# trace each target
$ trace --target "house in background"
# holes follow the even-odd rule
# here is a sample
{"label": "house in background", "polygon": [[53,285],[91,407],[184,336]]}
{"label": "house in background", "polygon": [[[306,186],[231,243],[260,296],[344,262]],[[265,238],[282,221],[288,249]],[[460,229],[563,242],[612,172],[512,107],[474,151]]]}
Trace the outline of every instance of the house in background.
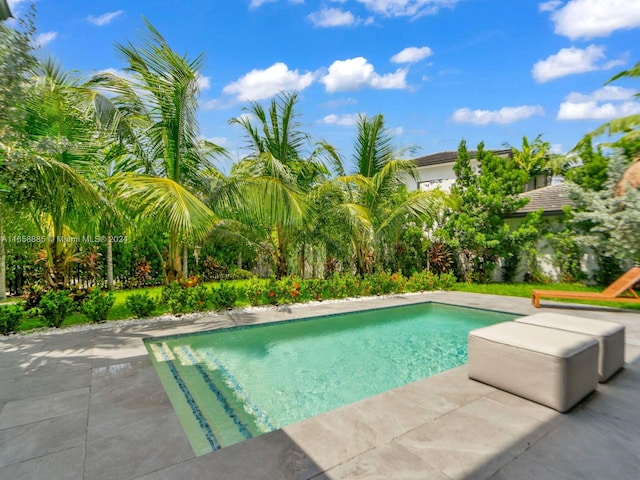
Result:
{"label": "house in background", "polygon": [[[530,180],[523,188],[524,192],[521,196],[529,198],[530,202],[507,218],[507,223],[513,226],[517,225],[527,214],[542,209],[545,220],[554,228],[560,229],[564,220],[564,207],[572,204],[567,197],[568,190],[562,179],[545,175],[540,175]],[[410,191],[440,189],[448,193],[457,179],[453,169],[458,154],[458,151],[445,151],[413,159],[416,164],[418,173],[418,179],[408,178],[404,181]],[[558,271],[553,265],[553,250],[546,239],[541,239],[537,246],[539,266],[542,272],[555,280],[558,276]],[[508,158],[512,156],[512,149],[488,150],[500,157]],[[477,151],[469,151],[472,168],[477,171],[479,165],[476,159]],[[523,281],[523,272],[516,277],[516,281]],[[496,269],[496,280],[500,280],[500,269]]]}
{"label": "house in background", "polygon": [[[418,190],[432,190],[438,188],[446,192],[450,191],[451,187],[455,182],[456,178],[453,168],[458,155],[458,151],[445,151],[420,157],[413,160],[416,164],[419,177],[417,182],[413,179],[407,179],[406,181],[409,191]],[[552,184],[552,177],[545,175],[540,175],[530,180],[524,187],[524,191],[529,191],[548,186]],[[487,150],[500,157],[507,158],[511,158],[512,154],[512,149],[505,149]],[[476,159],[477,151],[473,150],[468,152],[471,160],[471,165],[475,172],[478,167],[478,162]]]}
{"label": "house in background", "polygon": [[[507,217],[506,222],[512,227],[517,225],[527,214],[541,210],[548,229],[553,232],[561,230],[565,221],[564,208],[574,204],[568,197],[568,189],[566,183],[559,183],[525,192],[519,195],[530,199],[529,203]],[[559,272],[553,261],[554,250],[547,239],[541,238],[536,245],[538,265],[542,273],[554,280],[559,280]],[[591,271],[596,268],[592,254],[584,253],[582,270]],[[523,281],[525,273],[521,271],[516,277],[516,281]]]}
{"label": "house in background", "polygon": [[[453,168],[458,155],[458,151],[445,151],[420,157],[413,160],[416,164],[419,177],[417,182],[413,179],[408,179],[406,182],[409,191],[420,190],[432,190],[438,188],[444,191],[450,191],[451,187],[455,182],[456,178]],[[511,149],[504,149],[500,150],[489,150],[499,156],[507,158],[511,156]],[[476,159],[477,151],[469,151],[472,168],[477,172],[478,162]]]}

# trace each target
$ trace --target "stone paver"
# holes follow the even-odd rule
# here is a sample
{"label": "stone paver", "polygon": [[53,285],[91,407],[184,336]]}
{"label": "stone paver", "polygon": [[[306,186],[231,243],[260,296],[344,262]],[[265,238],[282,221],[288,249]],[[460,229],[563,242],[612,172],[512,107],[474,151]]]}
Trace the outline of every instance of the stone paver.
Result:
{"label": "stone paver", "polygon": [[315,316],[426,301],[435,301],[523,314],[535,313],[528,299],[448,292],[275,308],[249,312],[236,311],[137,324],[115,324],[92,330],[0,339],[0,479],[138,479],[153,480],[182,478],[235,479],[488,479],[637,479],[640,457],[640,341],[640,313],[544,302],[544,310],[620,322],[626,326],[626,368],[566,415],[466,378],[466,365],[390,391],[196,458],[145,350],[142,338]]}

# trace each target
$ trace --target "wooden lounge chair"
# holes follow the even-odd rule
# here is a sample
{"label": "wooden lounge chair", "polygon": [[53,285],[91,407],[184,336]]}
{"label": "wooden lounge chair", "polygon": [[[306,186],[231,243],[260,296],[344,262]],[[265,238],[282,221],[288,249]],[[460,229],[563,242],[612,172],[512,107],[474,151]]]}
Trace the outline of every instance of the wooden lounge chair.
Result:
{"label": "wooden lounge chair", "polygon": [[[623,302],[640,303],[640,296],[634,291],[634,285],[640,281],[640,267],[633,267],[600,293],[545,290],[532,290],[532,303],[534,307],[540,308],[540,298],[559,298],[589,300],[593,300]],[[622,296],[627,292],[628,296]]]}

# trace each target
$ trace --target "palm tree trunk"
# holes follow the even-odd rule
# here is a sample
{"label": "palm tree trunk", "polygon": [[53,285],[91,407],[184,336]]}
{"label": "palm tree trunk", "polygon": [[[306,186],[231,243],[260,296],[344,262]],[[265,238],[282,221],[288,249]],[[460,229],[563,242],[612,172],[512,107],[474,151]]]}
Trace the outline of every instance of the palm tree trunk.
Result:
{"label": "palm tree trunk", "polygon": [[165,266],[165,280],[167,284],[177,281],[181,274],[181,258],[179,250],[179,246],[176,232],[171,232],[170,234],[168,259],[166,259]]}
{"label": "palm tree trunk", "polygon": [[108,291],[114,291],[113,267],[113,258],[112,241],[110,233],[107,237],[107,287]]}
{"label": "palm tree trunk", "polygon": [[183,245],[182,266],[182,280],[186,280],[188,276],[188,252],[187,245],[185,242]]}
{"label": "palm tree trunk", "polygon": [[3,226],[0,219],[0,300],[4,300],[6,297],[6,254],[4,233]]}

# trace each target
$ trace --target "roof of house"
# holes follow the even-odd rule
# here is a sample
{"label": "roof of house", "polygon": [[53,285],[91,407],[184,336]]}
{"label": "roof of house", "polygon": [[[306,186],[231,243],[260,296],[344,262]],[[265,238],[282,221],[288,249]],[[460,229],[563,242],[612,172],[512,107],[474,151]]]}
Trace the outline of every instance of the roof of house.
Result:
{"label": "roof of house", "polygon": [[524,216],[528,213],[537,211],[542,209],[545,215],[557,215],[563,213],[563,207],[573,205],[572,201],[567,197],[568,191],[566,184],[562,183],[561,184],[553,185],[525,192],[519,196],[531,198],[529,203],[512,214],[513,217]]}
{"label": "roof of house", "polygon": [[[418,167],[431,166],[449,163],[453,163],[457,159],[458,153],[457,151],[445,151],[413,159]],[[498,150],[487,150],[499,156],[507,155],[511,155],[512,151],[511,149],[502,149]],[[473,150],[468,152],[471,158],[475,158],[477,151]]]}

